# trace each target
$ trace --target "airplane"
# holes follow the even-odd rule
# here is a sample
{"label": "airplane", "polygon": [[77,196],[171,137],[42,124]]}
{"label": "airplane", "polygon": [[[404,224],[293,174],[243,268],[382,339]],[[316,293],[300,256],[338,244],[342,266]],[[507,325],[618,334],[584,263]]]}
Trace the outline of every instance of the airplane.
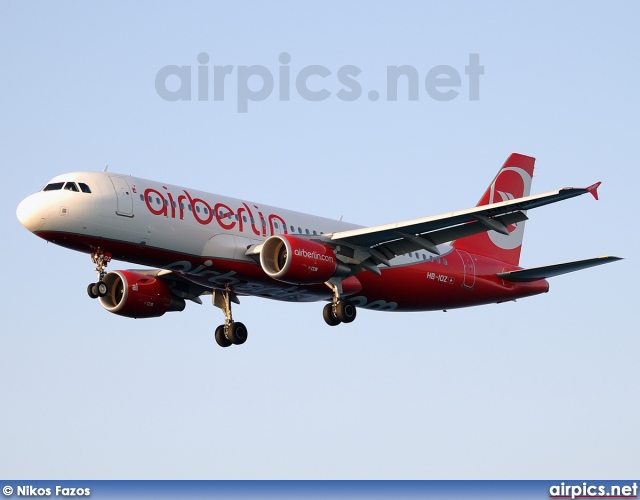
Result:
{"label": "airplane", "polygon": [[[212,304],[223,311],[224,323],[215,329],[215,341],[222,347],[244,344],[249,335],[245,325],[232,319],[232,303],[239,304],[239,296],[253,296],[291,302],[326,301],[322,316],[330,327],[354,321],[359,307],[379,311],[435,311],[509,301],[548,292],[547,278],[619,260],[610,256],[526,269],[519,266],[527,210],[589,193],[597,200],[599,182],[585,188],[567,188],[530,196],[535,158],[515,153],[510,155],[475,207],[437,215],[370,227],[366,227],[116,173],[83,171],[56,176],[40,191],[24,199],[17,208],[17,217],[24,227],[46,241],[90,255],[97,274],[97,281],[88,285],[87,294],[109,312],[131,318],[149,318],[184,309],[188,300],[202,305],[201,297],[211,295]],[[105,271],[112,258],[155,269]]]}

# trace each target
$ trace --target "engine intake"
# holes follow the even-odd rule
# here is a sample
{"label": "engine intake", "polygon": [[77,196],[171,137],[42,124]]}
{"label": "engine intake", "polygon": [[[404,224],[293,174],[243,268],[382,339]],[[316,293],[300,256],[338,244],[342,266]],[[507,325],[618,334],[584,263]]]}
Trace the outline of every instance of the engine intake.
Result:
{"label": "engine intake", "polygon": [[347,276],[350,272],[349,267],[338,261],[332,248],[321,243],[286,234],[270,236],[264,243],[260,255],[260,264],[267,275],[277,280],[288,283],[302,285],[323,283],[335,276]]}
{"label": "engine intake", "polygon": [[108,311],[118,315],[133,318],[149,318],[161,316],[167,312],[184,310],[185,306],[184,299],[174,296],[168,286],[161,280],[155,277],[141,274],[130,271],[114,271],[108,273],[103,280],[109,286],[107,295],[99,299],[102,306]]}

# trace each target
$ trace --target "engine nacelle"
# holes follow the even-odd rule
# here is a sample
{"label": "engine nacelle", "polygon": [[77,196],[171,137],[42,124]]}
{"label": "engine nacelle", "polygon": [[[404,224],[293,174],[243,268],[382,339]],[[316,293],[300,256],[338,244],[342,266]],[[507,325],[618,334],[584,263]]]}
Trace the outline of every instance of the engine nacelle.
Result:
{"label": "engine nacelle", "polygon": [[152,276],[148,276],[129,271],[114,271],[108,273],[103,280],[109,286],[107,295],[99,299],[102,306],[108,311],[118,315],[134,318],[149,318],[162,316],[165,312],[185,310],[185,299],[173,296],[168,286],[161,280]]}
{"label": "engine nacelle", "polygon": [[335,276],[346,276],[350,270],[346,265],[338,261],[332,248],[324,244],[290,235],[289,234],[271,236],[264,242],[260,255],[260,263],[266,274],[272,278],[287,283],[304,285],[323,283]]}

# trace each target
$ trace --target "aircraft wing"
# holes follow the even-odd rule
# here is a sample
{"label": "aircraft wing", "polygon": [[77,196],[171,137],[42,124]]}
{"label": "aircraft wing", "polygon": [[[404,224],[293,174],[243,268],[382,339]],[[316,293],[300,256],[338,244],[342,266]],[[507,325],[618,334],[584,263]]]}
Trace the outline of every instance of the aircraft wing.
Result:
{"label": "aircraft wing", "polygon": [[[193,302],[202,305],[201,295],[211,295],[213,303],[216,307],[222,308],[223,299],[220,294],[220,290],[215,288],[208,288],[192,281],[178,273],[171,270],[161,269],[133,269],[129,271],[142,275],[155,277],[162,280],[169,288],[172,294],[176,296]],[[232,291],[228,291],[230,301],[236,304],[241,304],[238,295],[244,295]]]}
{"label": "aircraft wing", "polygon": [[199,304],[203,304],[199,296],[211,294],[211,289],[204,287],[189,280],[174,271],[163,269],[131,269],[130,271],[140,274],[160,278],[170,289],[172,294],[181,298],[192,301]]}
{"label": "aircraft wing", "polygon": [[[420,249],[424,249],[432,253],[439,254],[436,245],[489,230],[494,230],[508,235],[507,225],[527,220],[526,211],[535,208],[589,193],[597,199],[598,182],[586,188],[565,188],[555,191],[501,202],[438,215],[383,225],[338,232],[326,235],[332,244],[349,246],[367,254],[367,257],[353,259],[361,262],[369,258],[376,264],[389,265],[389,259],[399,255]],[[369,270],[375,270],[365,266]]]}

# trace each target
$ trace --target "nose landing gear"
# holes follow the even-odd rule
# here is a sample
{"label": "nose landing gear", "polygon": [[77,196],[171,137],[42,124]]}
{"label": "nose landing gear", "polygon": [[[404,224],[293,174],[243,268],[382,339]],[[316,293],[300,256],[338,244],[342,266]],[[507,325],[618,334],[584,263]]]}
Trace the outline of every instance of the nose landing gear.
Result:
{"label": "nose landing gear", "polygon": [[103,280],[106,274],[106,268],[111,259],[111,254],[104,252],[98,247],[91,257],[92,261],[96,266],[95,270],[98,274],[98,281],[95,283],[90,283],[87,288],[87,294],[93,299],[106,296],[109,291],[107,284]]}

